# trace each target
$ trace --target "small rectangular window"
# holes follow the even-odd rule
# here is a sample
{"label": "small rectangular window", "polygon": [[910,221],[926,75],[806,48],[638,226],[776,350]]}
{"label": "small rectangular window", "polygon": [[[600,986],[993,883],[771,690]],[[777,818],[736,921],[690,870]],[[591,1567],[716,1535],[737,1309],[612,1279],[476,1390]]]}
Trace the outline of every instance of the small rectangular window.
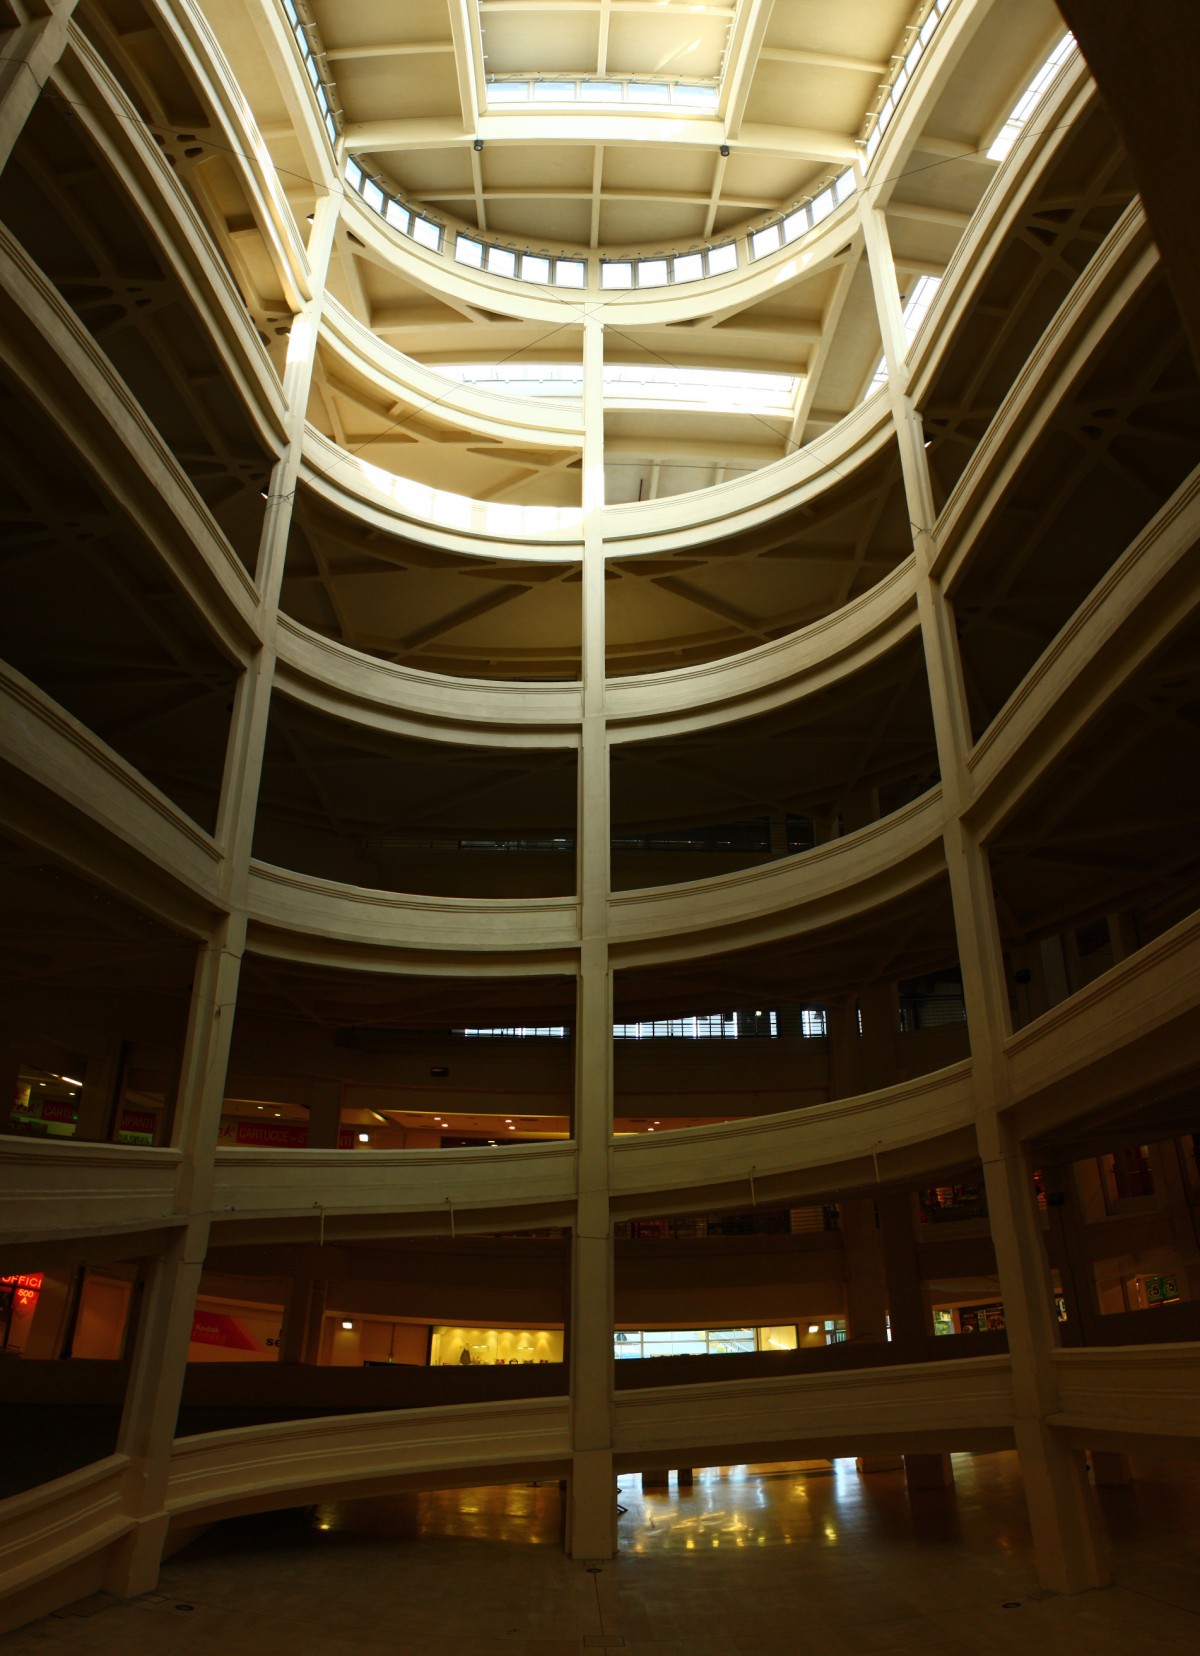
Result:
{"label": "small rectangular window", "polygon": [[704,274],[703,255],[699,253],[689,253],[676,256],[673,261],[672,273],[674,282],[678,284],[702,279]]}
{"label": "small rectangular window", "polygon": [[837,178],[833,186],[834,193],[839,204],[850,197],[854,193],[856,186],[853,171],[848,170]]}
{"label": "small rectangular window", "polygon": [[593,103],[621,103],[623,95],[623,84],[618,81],[586,81],[581,84],[580,95],[582,100]]}
{"label": "small rectangular window", "polygon": [[412,237],[420,245],[436,252],[440,249],[441,237],[441,228],[427,219],[414,215],[412,222]]}
{"label": "small rectangular window", "polygon": [[455,248],[455,261],[475,269],[482,269],[484,259],[484,245],[459,233],[456,239]]}
{"label": "small rectangular window", "polygon": [[370,208],[378,213],[383,211],[385,198],[382,189],[372,180],[366,179],[362,188],[363,199]]}
{"label": "small rectangular window", "polygon": [[668,84],[650,83],[630,83],[626,88],[626,102],[646,105],[663,105],[671,102],[671,88]]}
{"label": "small rectangular window", "polygon": [[524,103],[529,101],[530,86],[528,82],[500,82],[498,83],[489,83],[487,87],[487,104],[492,105]]}
{"label": "small rectangular window", "polygon": [[736,242],[729,242],[709,249],[707,257],[708,275],[713,276],[729,273],[737,269],[738,262]]}
{"label": "small rectangular window", "polygon": [[567,81],[540,81],[533,84],[533,101],[554,102],[575,101],[575,83]]}
{"label": "small rectangular window", "polygon": [[540,285],[547,285],[550,280],[550,260],[545,257],[532,255],[527,253],[521,259],[521,278],[526,281]]}
{"label": "small rectangular window", "polygon": [[835,207],[835,202],[832,189],[826,189],[813,199],[810,205],[812,223],[814,227],[828,217]]}
{"label": "small rectangular window", "polygon": [[781,246],[781,233],[780,226],[777,222],[753,233],[751,237],[751,256],[756,259],[766,256],[775,251]]}
{"label": "small rectangular window", "polygon": [[582,290],[586,285],[586,263],[581,260],[557,259],[555,263],[555,283],[560,286]]}
{"label": "small rectangular window", "polygon": [[602,289],[627,289],[633,287],[633,265],[627,261],[601,262],[600,271],[600,285]]}
{"label": "small rectangular window", "polygon": [[638,288],[654,288],[666,286],[669,278],[668,261],[664,259],[644,259],[638,262],[637,268]]}
{"label": "small rectangular window", "polygon": [[347,158],[344,168],[344,177],[354,191],[360,191],[363,183],[363,174],[361,168],[352,160]]}
{"label": "small rectangular window", "polygon": [[808,229],[810,221],[808,209],[806,205],[796,209],[781,222],[782,237],[785,244],[789,244],[794,241]]}
{"label": "small rectangular window", "polygon": [[388,223],[398,230],[405,234],[409,234],[411,229],[411,212],[400,203],[393,200],[388,200],[385,216]]}
{"label": "small rectangular window", "polygon": [[517,256],[515,252],[509,249],[496,246],[491,246],[488,251],[487,266],[490,273],[509,278],[515,277],[517,269]]}

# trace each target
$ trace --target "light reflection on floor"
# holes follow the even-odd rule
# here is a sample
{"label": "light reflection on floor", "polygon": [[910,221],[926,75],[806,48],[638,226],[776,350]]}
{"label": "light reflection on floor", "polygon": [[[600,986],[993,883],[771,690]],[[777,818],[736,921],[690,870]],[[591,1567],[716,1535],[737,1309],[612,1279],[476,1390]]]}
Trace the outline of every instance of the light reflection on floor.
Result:
{"label": "light reflection on floor", "polygon": [[[951,1542],[961,1538],[959,1500],[943,1491],[908,1495],[901,1473],[859,1473],[854,1460],[765,1463],[698,1469],[692,1488],[679,1487],[673,1476],[669,1490],[643,1490],[640,1474],[625,1474],[619,1481],[619,1501],[627,1510],[618,1523],[622,1546],[636,1554],[731,1547],[760,1547],[800,1544],[825,1549],[842,1544],[868,1522],[886,1528],[901,1522],[923,1541]],[[1013,1482],[1011,1475],[989,1478],[983,1458],[960,1457],[959,1479],[969,1485],[968,1500],[991,1482],[989,1505],[995,1518],[995,1497]],[[1020,1501],[1009,1490],[999,1534],[992,1537],[1009,1551],[1014,1527],[1027,1541]]]}
{"label": "light reflection on floor", "polygon": [[580,1656],[601,1645],[631,1656],[752,1656],[809,1643],[828,1656],[1021,1656],[1046,1645],[1058,1656],[1163,1656],[1200,1647],[1200,1465],[1134,1462],[1134,1484],[1097,1492],[1118,1581],[1114,1590],[1063,1598],[1039,1588],[1015,1455],[955,1456],[953,1489],[908,1492],[902,1470],[859,1473],[853,1461],[718,1467],[696,1472],[693,1488],[642,1492],[640,1475],[621,1475],[620,1555],[590,1570],[562,1550],[562,1497],[556,1481],[345,1501],[222,1523],[167,1562],[157,1592],[99,1613],[46,1618],[4,1641],[4,1656],[110,1656],[125,1649],[152,1656],[445,1656]]}

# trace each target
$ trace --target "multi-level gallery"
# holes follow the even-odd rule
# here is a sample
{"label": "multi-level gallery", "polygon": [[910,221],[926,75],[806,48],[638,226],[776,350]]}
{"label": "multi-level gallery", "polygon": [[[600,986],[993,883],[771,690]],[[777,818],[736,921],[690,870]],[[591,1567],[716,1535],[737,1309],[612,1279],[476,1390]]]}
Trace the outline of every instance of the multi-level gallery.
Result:
{"label": "multi-level gallery", "polygon": [[1113,1570],[1101,1496],[1200,1450],[1200,378],[1126,147],[1053,0],[0,0],[0,939],[0,1180],[0,1616],[10,1628],[94,1594],[146,1595],[180,1545],[217,1521],[361,1497],[539,1484],[559,1512],[558,1559],[621,1566],[618,1486],[681,1489],[704,1468],[796,1464],[947,1502],[971,1466],[1008,1466],[1046,1595],[1105,1587]]}

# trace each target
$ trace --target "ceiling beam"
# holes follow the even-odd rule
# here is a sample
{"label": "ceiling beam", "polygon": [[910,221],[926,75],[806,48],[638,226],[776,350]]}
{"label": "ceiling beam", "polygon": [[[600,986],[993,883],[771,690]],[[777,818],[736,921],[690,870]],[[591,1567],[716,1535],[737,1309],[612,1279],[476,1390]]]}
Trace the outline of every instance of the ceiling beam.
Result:
{"label": "ceiling beam", "polygon": [[[590,109],[492,113],[479,117],[478,135],[494,145],[650,145],[718,151],[726,136],[723,122],[719,118]],[[351,154],[460,148],[471,143],[474,134],[464,131],[457,119],[414,117],[347,123],[346,144]],[[814,128],[745,123],[734,147],[738,153],[849,165],[858,153],[852,137]]]}
{"label": "ceiling beam", "polygon": [[[486,192],[487,198],[492,201],[513,200],[601,200],[606,203],[666,202],[686,205],[709,206],[710,194],[667,189],[596,190],[588,186],[500,186],[488,186]],[[752,212],[772,212],[778,209],[778,202],[766,197],[727,196],[723,198],[721,205],[742,208]],[[474,189],[432,191],[426,198],[431,203],[449,203],[476,200]]]}
{"label": "ceiling beam", "polygon": [[602,181],[605,150],[603,145],[597,145],[594,152],[591,191],[592,196],[589,233],[589,244],[592,249],[598,248],[601,228]]}
{"label": "ceiling beam", "polygon": [[[478,9],[480,13],[572,13],[578,15],[598,13],[600,0],[479,0]],[[663,0],[610,0],[612,12],[628,14],[652,15],[661,18],[664,14]],[[734,9],[733,4],[694,4],[689,1],[686,7],[686,16],[708,16],[732,18]],[[684,11],[680,7],[678,15]]]}
{"label": "ceiling beam", "polygon": [[730,141],[740,135],[753,79],[773,9],[775,0],[740,0],[734,21],[725,60],[718,105],[718,114],[724,121],[726,137]]}
{"label": "ceiling beam", "polygon": [[365,45],[327,47],[323,54],[329,62],[362,59],[452,54],[455,49],[453,41],[436,40],[404,43],[377,43]]}
{"label": "ceiling beam", "polygon": [[880,79],[888,72],[889,63],[879,60],[868,60],[852,57],[791,48],[764,45],[759,54],[760,61],[769,61],[804,67],[811,67],[858,72]]}
{"label": "ceiling beam", "polygon": [[612,0],[600,0],[598,43],[597,48],[597,77],[606,76],[612,9]]}
{"label": "ceiling beam", "polygon": [[473,138],[486,102],[484,67],[478,9],[466,0],[448,0],[452,40],[457,77],[463,130]]}

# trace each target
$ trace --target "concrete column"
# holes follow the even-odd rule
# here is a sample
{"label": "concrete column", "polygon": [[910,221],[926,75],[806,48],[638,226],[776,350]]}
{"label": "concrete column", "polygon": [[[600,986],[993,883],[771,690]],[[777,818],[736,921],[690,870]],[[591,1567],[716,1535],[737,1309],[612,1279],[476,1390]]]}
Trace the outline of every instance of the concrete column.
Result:
{"label": "concrete column", "polygon": [[338,1143],[343,1093],[343,1084],[340,1079],[324,1077],[311,1077],[309,1085],[309,1125],[308,1147],[315,1149],[337,1149]]}
{"label": "concrete column", "polygon": [[1050,1235],[1067,1313],[1067,1322],[1061,1331],[1063,1345],[1074,1345],[1104,1343],[1098,1336],[1096,1321],[1098,1314],[1093,1267],[1086,1248],[1084,1208],[1073,1164],[1043,1162],[1041,1170],[1046,1193]]}
{"label": "concrete column", "polygon": [[886,1336],[887,1293],[884,1269],[882,1240],[876,1219],[875,1203],[869,1198],[857,1198],[841,1202],[841,1224],[844,1248],[845,1298],[849,1341],[856,1344],[885,1342]]}
{"label": "concrete column", "polygon": [[1088,1452],[1094,1487],[1128,1487],[1133,1481],[1129,1458],[1125,1453],[1093,1450]]}
{"label": "concrete column", "polygon": [[581,934],[575,1039],[576,1074],[574,1135],[577,1143],[578,1188],[572,1244],[569,1355],[571,1394],[572,1471],[568,1481],[567,1546],[573,1558],[609,1558],[615,1549],[616,1486],[612,1463],[613,1263],[608,1184],[608,1154],[612,1116],[612,996],[607,937],[609,874],[609,762],[605,716],[605,570],[601,514],[604,502],[603,383],[603,331],[598,317],[584,317],[583,366],[583,714],[580,743],[577,834]]}
{"label": "concrete column", "polygon": [[979,1123],[990,1219],[1004,1303],[1014,1390],[1014,1427],[1032,1528],[1039,1576],[1044,1585],[1060,1592],[1075,1592],[1107,1584],[1111,1578],[1082,1453],[1067,1446],[1047,1419],[1059,1406],[1053,1355],[1060,1341],[1030,1166],[1018,1141],[1011,1117],[997,1114]]}
{"label": "concrete column", "polygon": [[1179,1258],[1184,1284],[1185,1297],[1194,1300],[1200,1297],[1200,1212],[1190,1199],[1185,1170],[1181,1162],[1179,1145],[1174,1139],[1149,1146],[1150,1163],[1156,1191],[1160,1193],[1171,1222],[1173,1247]]}
{"label": "concrete column", "polygon": [[116,1136],[121,1092],[129,1049],[127,1042],[115,1040],[89,1052],[80,1095],[75,1138],[91,1141],[112,1141]]}
{"label": "concrete column", "polygon": [[936,576],[935,504],[920,419],[909,395],[902,310],[884,213],[864,194],[860,176],[859,211],[888,372],[890,397],[917,564],[917,601],[942,781],[944,843],[971,1042],[978,1137],[1009,1336],[1015,1428],[1042,1583],[1053,1590],[1073,1592],[1106,1584],[1110,1578],[1102,1554],[1094,1505],[1080,1453],[1069,1450],[1047,1422],[1058,1402],[1053,1356],[1059,1338],[1031,1175],[1012,1125],[1009,1074],[1004,1045],[1012,1026],[999,929],[986,849],[965,817],[970,800],[967,763],[973,742],[953,615]]}
{"label": "concrete column", "polygon": [[78,0],[52,0],[47,13],[7,31],[2,38],[0,60],[0,172],[5,167],[28,118],[40,96],[42,89],[66,48],[71,17]]}
{"label": "concrete column", "polygon": [[319,1279],[304,1278],[292,1280],[283,1312],[279,1362],[315,1366],[319,1364],[328,1291],[328,1283]]}
{"label": "concrete column", "polygon": [[852,1097],[862,1090],[862,1043],[858,1028],[858,1012],[856,1002],[851,1001],[826,1005],[826,1025],[829,1048],[830,1083],[830,1098]]}
{"label": "concrete column", "polygon": [[908,1491],[952,1488],[954,1483],[951,1455],[943,1453],[904,1454],[903,1460]]}
{"label": "concrete column", "polygon": [[913,1211],[913,1198],[908,1194],[891,1192],[877,1198],[884,1269],[893,1347],[911,1361],[923,1360],[928,1354],[928,1337],[932,1336],[932,1328],[923,1285]]}
{"label": "concrete column", "polygon": [[135,1518],[134,1526],[111,1557],[105,1579],[106,1589],[121,1597],[133,1597],[152,1589],[156,1583],[169,1521],[164,1509],[169,1478],[170,1456],[185,1373],[194,1309],[208,1238],[208,1220],[196,1218],[185,1227],[173,1245],[152,1263],[142,1300],[117,1449],[130,1457],[124,1488],[125,1510]]}
{"label": "concrete column", "polygon": [[862,1022],[860,1065],[862,1091],[874,1091],[889,1086],[898,1079],[899,1000],[898,985],[894,983],[870,985],[862,991],[859,1000]]}

